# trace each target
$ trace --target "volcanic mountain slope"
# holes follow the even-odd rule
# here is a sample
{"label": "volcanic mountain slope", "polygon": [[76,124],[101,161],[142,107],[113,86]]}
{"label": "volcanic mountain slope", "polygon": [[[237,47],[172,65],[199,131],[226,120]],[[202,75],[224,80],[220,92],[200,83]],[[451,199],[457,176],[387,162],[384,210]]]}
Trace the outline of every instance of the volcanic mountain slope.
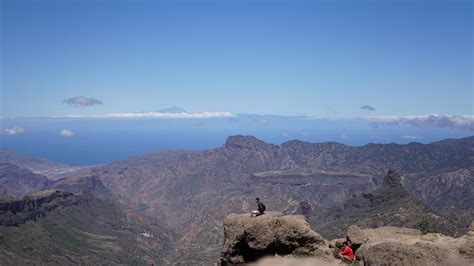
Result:
{"label": "volcanic mountain slope", "polygon": [[384,178],[382,186],[368,194],[364,194],[348,199],[342,207],[329,208],[316,214],[310,218],[318,231],[327,238],[336,238],[342,236],[347,230],[350,225],[356,225],[366,228],[374,228],[384,226],[392,226],[416,228],[428,231],[440,232],[449,235],[455,235],[458,231],[459,226],[448,220],[436,214],[413,196],[403,189],[401,182],[402,178],[397,172],[390,170]]}
{"label": "volcanic mountain slope", "polygon": [[167,232],[155,224],[146,222],[138,213],[129,210],[105,197],[98,197],[92,193],[87,192],[76,194],[54,190],[47,190],[30,195],[20,199],[0,200],[0,261],[6,265],[51,264],[59,265],[72,264],[94,265],[151,264],[161,264],[170,263],[165,254],[169,254],[169,247],[170,237]]}
{"label": "volcanic mountain slope", "polygon": [[470,167],[458,169],[444,169],[435,173],[431,172],[426,172],[407,174],[404,181],[406,189],[411,193],[418,196],[424,203],[432,209],[436,210],[448,217],[452,217],[466,225],[473,220],[474,214],[474,165]]}
{"label": "volcanic mountain slope", "polygon": [[[125,204],[133,208],[142,208],[144,213],[151,219],[156,219],[163,222],[179,236],[174,242],[175,246],[183,255],[182,260],[207,260],[216,256],[222,236],[221,221],[229,213],[247,211],[254,208],[252,198],[260,196],[269,208],[290,214],[299,212],[311,216],[329,206],[340,205],[354,195],[366,194],[382,184],[382,179],[388,169],[394,168],[408,178],[416,178],[416,173],[424,173],[428,176],[435,178],[437,173],[450,169],[457,170],[472,168],[473,157],[474,137],[458,140],[452,140],[447,143],[426,144],[412,143],[406,145],[388,144],[370,144],[360,147],[353,147],[333,142],[325,143],[309,143],[298,141],[291,141],[278,145],[268,144],[250,136],[231,136],[221,148],[197,152],[165,152],[136,157],[89,169],[83,169],[70,174],[66,181],[88,176],[97,176],[110,191]],[[430,188],[425,187],[415,195],[426,201],[430,201],[435,194],[425,193]],[[455,213],[466,212],[467,217],[474,217],[474,208],[461,209],[453,202]],[[472,177],[467,171],[459,186],[472,182]],[[474,198],[472,190],[463,197]],[[411,180],[404,180],[403,184],[411,184]],[[439,191],[445,191],[445,187],[438,187]],[[427,195],[426,199],[420,195]]]}
{"label": "volcanic mountain slope", "polygon": [[0,193],[5,195],[18,196],[22,196],[34,192],[46,189],[48,186],[52,185],[53,182],[44,176],[35,174],[28,170],[8,163],[0,163]]}
{"label": "volcanic mountain slope", "polygon": [[57,175],[69,172],[80,169],[79,167],[72,166],[51,161],[43,158],[25,155],[12,150],[0,149],[0,163],[10,163],[29,170],[36,174],[40,174],[46,176],[51,179],[55,181]]}

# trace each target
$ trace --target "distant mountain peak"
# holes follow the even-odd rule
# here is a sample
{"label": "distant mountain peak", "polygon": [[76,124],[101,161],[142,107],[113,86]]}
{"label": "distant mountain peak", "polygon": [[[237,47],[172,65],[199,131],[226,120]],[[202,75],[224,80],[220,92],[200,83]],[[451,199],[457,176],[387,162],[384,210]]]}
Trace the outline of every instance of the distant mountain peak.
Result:
{"label": "distant mountain peak", "polygon": [[176,106],[171,106],[173,107],[165,108],[158,111],[161,113],[188,113],[187,111],[181,108]]}
{"label": "distant mountain peak", "polygon": [[253,136],[247,135],[249,136],[239,135],[235,135],[233,136],[229,136],[226,141],[225,145],[226,147],[237,148],[248,148],[252,149],[264,146],[268,146],[269,144],[261,140],[260,140]]}

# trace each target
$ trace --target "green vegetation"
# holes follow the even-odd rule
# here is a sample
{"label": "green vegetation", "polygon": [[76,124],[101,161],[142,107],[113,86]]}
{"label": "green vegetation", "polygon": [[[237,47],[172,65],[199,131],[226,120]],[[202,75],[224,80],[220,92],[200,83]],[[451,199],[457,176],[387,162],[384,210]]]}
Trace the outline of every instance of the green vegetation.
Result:
{"label": "green vegetation", "polygon": [[[73,264],[94,265],[104,261],[112,265],[135,265],[164,264],[165,252],[170,246],[162,244],[171,242],[159,232],[163,230],[155,225],[144,224],[132,216],[133,212],[128,213],[112,199],[98,198],[91,194],[84,193],[63,197],[59,197],[34,209],[28,208],[18,208],[15,213],[5,213],[0,218],[18,220],[18,226],[0,225],[0,250],[5,251],[0,253],[0,264],[10,265],[55,264],[60,265]],[[157,237],[139,239],[141,234],[144,230],[152,232]],[[28,220],[24,221],[25,216]]]}
{"label": "green vegetation", "polygon": [[11,195],[5,194],[0,194],[0,202],[6,202],[10,201],[15,200],[15,197]]}
{"label": "green vegetation", "polygon": [[435,230],[428,219],[427,218],[423,218],[418,225],[420,230],[422,234],[433,233],[437,232]]}
{"label": "green vegetation", "polygon": [[312,256],[311,254],[305,251],[300,249],[297,249],[293,251],[292,254],[293,257],[308,257]]}
{"label": "green vegetation", "polygon": [[73,234],[71,230],[67,230],[57,225],[47,222],[43,223],[43,227],[49,235],[51,237],[58,242],[59,245],[67,249],[78,252],[88,250],[86,249],[93,248],[86,242],[81,240]]}

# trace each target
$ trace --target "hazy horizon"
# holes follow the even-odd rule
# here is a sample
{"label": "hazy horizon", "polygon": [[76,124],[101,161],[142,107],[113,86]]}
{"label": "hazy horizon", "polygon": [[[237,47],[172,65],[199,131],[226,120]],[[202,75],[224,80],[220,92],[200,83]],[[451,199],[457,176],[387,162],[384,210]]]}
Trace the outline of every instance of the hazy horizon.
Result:
{"label": "hazy horizon", "polygon": [[163,119],[150,118],[132,119],[92,119],[88,118],[72,119],[4,119],[3,124],[11,129],[11,135],[0,136],[2,148],[11,149],[27,154],[47,158],[54,161],[76,165],[88,165],[105,163],[147,153],[174,149],[200,150],[218,147],[225,143],[227,137],[233,135],[251,135],[269,143],[278,144],[295,139],[311,142],[335,141],[352,146],[359,146],[371,143],[394,143],[405,144],[411,142],[427,143],[448,138],[457,138],[473,136],[472,130],[464,128],[462,124],[456,125],[441,117],[432,119],[377,121],[349,119],[332,120],[328,119],[314,119],[303,117],[258,116],[241,114],[235,117],[225,118]]}
{"label": "hazy horizon", "polygon": [[202,149],[220,146],[228,135],[253,135],[266,141],[277,144],[289,139],[298,139],[311,142],[336,141],[347,144],[429,142],[437,140],[470,136],[474,131],[472,1],[251,1],[90,1],[8,0],[1,3],[1,50],[0,129],[1,147],[72,164],[94,164],[165,149]]}

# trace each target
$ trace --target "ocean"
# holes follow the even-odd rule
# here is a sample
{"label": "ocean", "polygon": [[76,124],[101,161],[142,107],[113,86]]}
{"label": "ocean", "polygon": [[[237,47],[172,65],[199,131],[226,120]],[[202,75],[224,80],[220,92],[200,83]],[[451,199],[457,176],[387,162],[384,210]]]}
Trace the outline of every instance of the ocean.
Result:
{"label": "ocean", "polygon": [[[193,150],[201,150],[219,147],[225,143],[227,137],[233,135],[252,135],[269,143],[280,144],[286,141],[295,139],[311,142],[320,142],[335,141],[349,145],[359,146],[371,143],[397,143],[402,144],[412,142],[427,143],[447,138],[459,138],[473,135],[472,131],[456,128],[419,128],[407,125],[388,126],[376,127],[366,121],[355,121],[320,119],[292,118],[269,116],[257,119],[252,116],[245,116],[241,115],[237,118],[229,119],[224,118],[208,119],[107,119],[1,119],[1,128],[18,127],[24,128],[24,133],[15,135],[2,135],[0,141],[0,149],[11,149],[25,154],[42,157],[55,161],[80,166],[100,164],[153,152],[178,149]],[[73,136],[61,136],[60,132],[63,128],[72,132]]]}

